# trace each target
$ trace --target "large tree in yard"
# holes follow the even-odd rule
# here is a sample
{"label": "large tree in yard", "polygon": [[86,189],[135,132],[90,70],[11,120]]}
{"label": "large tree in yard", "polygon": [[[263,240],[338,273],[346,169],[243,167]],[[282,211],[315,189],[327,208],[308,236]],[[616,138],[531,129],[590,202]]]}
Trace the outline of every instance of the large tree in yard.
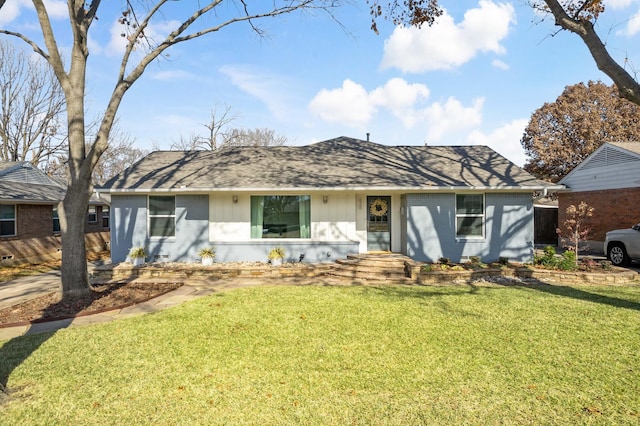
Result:
{"label": "large tree in yard", "polygon": [[[609,53],[605,44],[596,32],[594,25],[600,15],[604,12],[605,0],[532,0],[531,6],[542,13],[551,14],[555,20],[555,25],[580,37],[592,56],[598,68],[610,78],[617,88],[620,96],[640,106],[640,86],[633,76],[614,60]],[[442,13],[438,0],[367,0],[371,7],[372,29],[377,32],[376,19],[385,18],[397,25],[415,26],[419,27],[425,24],[432,25]]]}
{"label": "large tree in yard", "polygon": [[616,86],[608,86],[600,82],[591,82],[587,84],[581,83],[566,87],[562,94],[553,103],[546,103],[532,114],[521,141],[528,158],[524,168],[539,178],[557,182],[605,142],[615,142],[640,141],[640,106],[618,96]]}
{"label": "large tree in yard", "polygon": [[[322,0],[255,1],[243,0],[183,1],[179,2],[168,0],[130,1],[68,0],[66,24],[54,27],[49,8],[60,5],[42,0],[32,0],[42,35],[42,43],[18,30],[0,28],[0,33],[18,38],[25,42],[38,54],[48,62],[61,86],[65,96],[69,154],[68,160],[69,174],[66,196],[60,207],[60,222],[62,233],[62,297],[70,297],[91,291],[87,269],[84,238],[85,216],[92,191],[91,180],[93,170],[108,147],[109,136],[124,95],[143,74],[149,65],[174,45],[216,33],[231,25],[244,23],[248,29],[262,33],[257,23],[261,19],[313,8],[326,10],[337,5],[336,1]],[[87,64],[89,59],[91,30],[101,11],[106,15],[114,11],[123,11],[119,18],[126,45],[120,61],[119,71],[114,77],[112,92],[104,107],[96,136],[86,141],[85,99],[87,83]],[[172,26],[164,36],[147,37],[148,27],[159,23]],[[6,0],[0,0],[0,11],[6,5]]]}

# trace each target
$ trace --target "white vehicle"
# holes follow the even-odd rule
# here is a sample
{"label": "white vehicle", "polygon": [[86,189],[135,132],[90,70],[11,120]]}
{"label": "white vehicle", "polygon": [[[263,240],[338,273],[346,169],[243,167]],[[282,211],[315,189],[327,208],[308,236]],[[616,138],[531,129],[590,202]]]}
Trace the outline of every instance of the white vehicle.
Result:
{"label": "white vehicle", "polygon": [[611,262],[617,266],[623,266],[629,264],[632,259],[636,259],[640,260],[640,222],[631,228],[615,230],[607,232],[604,244],[604,251]]}

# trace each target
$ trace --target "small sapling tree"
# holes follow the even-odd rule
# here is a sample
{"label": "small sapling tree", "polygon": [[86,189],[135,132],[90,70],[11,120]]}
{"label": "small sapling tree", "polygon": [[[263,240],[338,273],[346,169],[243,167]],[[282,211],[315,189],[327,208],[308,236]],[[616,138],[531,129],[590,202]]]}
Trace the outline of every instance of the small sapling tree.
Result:
{"label": "small sapling tree", "polygon": [[566,210],[567,218],[564,222],[564,230],[557,229],[557,233],[560,235],[563,246],[571,250],[575,253],[575,264],[578,265],[578,255],[580,243],[586,240],[590,232],[590,228],[587,227],[588,219],[593,216],[594,208],[589,206],[583,201],[581,201],[578,206],[572,205],[568,206]]}

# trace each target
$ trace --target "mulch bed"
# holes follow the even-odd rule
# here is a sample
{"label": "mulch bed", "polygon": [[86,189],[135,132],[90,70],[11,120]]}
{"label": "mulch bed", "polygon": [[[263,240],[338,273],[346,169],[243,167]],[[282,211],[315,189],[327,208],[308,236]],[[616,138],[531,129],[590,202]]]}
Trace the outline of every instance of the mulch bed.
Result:
{"label": "mulch bed", "polygon": [[182,282],[159,282],[155,283],[143,282],[116,282],[94,286],[94,291],[84,296],[75,298],[71,301],[59,301],[59,294],[55,292],[20,303],[0,310],[0,327],[25,323],[42,322],[76,317],[122,308],[147,301],[182,286]]}

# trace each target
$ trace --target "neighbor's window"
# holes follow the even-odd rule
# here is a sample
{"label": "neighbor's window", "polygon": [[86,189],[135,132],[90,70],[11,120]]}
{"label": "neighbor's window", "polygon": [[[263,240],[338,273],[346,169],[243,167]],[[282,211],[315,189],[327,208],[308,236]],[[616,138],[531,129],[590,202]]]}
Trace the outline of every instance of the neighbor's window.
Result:
{"label": "neighbor's window", "polygon": [[310,196],[305,195],[301,196],[251,196],[251,238],[310,238]]}
{"label": "neighbor's window", "polygon": [[16,235],[16,210],[15,205],[0,205],[0,236],[12,236]]}
{"label": "neighbor's window", "polygon": [[456,237],[482,237],[484,234],[484,194],[456,194]]}
{"label": "neighbor's window", "polygon": [[152,237],[171,237],[175,236],[175,196],[149,196],[148,202],[149,202],[148,212],[149,224],[149,235]]}
{"label": "neighbor's window", "polygon": [[59,215],[57,207],[53,207],[53,233],[57,233],[61,232]]}
{"label": "neighbor's window", "polygon": [[102,227],[105,228],[109,228],[110,213],[110,209],[109,206],[103,206],[102,209]]}
{"label": "neighbor's window", "polygon": [[97,221],[97,215],[96,206],[89,206],[88,209],[88,223],[96,223]]}

